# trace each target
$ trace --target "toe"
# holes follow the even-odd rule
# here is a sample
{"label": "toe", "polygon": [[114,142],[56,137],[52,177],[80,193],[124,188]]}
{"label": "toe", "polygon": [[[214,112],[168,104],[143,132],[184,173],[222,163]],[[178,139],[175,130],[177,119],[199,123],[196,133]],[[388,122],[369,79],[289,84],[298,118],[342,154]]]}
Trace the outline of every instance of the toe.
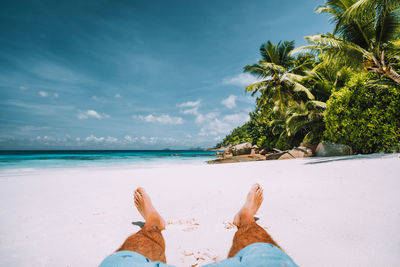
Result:
{"label": "toe", "polygon": [[137,187],[137,192],[141,195],[145,194],[145,192],[144,188],[140,187],[138,189]]}

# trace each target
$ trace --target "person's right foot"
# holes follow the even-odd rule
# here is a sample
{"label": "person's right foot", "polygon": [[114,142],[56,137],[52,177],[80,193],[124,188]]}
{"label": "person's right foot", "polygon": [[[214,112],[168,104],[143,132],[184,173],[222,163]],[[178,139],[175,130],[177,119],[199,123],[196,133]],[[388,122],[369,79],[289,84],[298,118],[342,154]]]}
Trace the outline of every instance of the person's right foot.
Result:
{"label": "person's right foot", "polygon": [[165,229],[165,222],[164,220],[159,214],[153,206],[150,199],[149,195],[145,192],[144,188],[139,187],[135,190],[134,195],[134,201],[137,209],[142,216],[145,220],[146,224],[150,226],[156,226],[161,230]]}
{"label": "person's right foot", "polygon": [[245,203],[239,212],[235,215],[233,223],[235,225],[238,227],[247,224],[251,222],[254,222],[254,216],[263,202],[263,190],[259,184],[254,184],[249,192]]}

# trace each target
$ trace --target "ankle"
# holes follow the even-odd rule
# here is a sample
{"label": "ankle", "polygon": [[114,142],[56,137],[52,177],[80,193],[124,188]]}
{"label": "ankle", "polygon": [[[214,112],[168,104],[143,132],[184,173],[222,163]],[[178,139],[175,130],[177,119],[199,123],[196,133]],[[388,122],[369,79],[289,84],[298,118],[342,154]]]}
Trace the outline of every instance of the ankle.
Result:
{"label": "ankle", "polygon": [[151,217],[146,220],[146,225],[150,226],[154,228],[158,228],[160,230],[164,230],[165,228],[165,221],[161,218],[158,216],[154,216],[156,217]]}
{"label": "ankle", "polygon": [[241,214],[239,217],[239,218],[235,224],[238,228],[241,227],[251,224],[255,222],[254,217],[249,214]]}

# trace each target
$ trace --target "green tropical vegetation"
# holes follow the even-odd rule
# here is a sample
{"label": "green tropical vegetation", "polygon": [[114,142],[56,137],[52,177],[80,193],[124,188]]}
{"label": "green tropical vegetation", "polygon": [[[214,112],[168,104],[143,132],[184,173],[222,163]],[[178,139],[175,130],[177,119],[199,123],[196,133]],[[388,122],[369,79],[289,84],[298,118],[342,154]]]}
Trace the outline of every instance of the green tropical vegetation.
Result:
{"label": "green tropical vegetation", "polygon": [[352,148],[361,153],[386,152],[396,152],[400,146],[400,91],[398,87],[392,86],[383,86],[373,80],[369,79],[367,74],[362,73],[354,76],[346,86],[333,93],[328,101],[325,115],[326,127],[324,135],[326,139],[338,143],[351,144]]}
{"label": "green tropical vegetation", "polygon": [[328,14],[334,27],[333,33],[306,36],[309,45],[296,48],[294,41],[279,42],[275,45],[268,41],[260,47],[260,60],[253,64],[244,66],[244,71],[258,78],[258,82],[248,85],[245,91],[257,96],[255,109],[250,115],[250,121],[232,131],[217,147],[246,142],[250,142],[268,150],[276,149],[288,149],[298,145],[302,142],[317,144],[322,141],[334,142],[350,145],[355,153],[392,152],[400,149],[400,0],[326,0],[325,4],[317,7],[315,12]]}

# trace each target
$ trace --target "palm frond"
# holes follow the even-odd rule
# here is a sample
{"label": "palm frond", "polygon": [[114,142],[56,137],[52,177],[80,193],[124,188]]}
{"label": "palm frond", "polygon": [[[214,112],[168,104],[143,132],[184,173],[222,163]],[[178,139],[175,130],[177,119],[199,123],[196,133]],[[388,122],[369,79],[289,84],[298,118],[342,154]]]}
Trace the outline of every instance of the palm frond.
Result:
{"label": "palm frond", "polygon": [[295,41],[294,40],[292,41],[287,41],[283,42],[283,44],[277,46],[280,57],[280,64],[283,66],[289,67],[288,66],[291,59],[290,52],[291,51],[294,49],[295,45]]}
{"label": "palm frond", "polygon": [[319,5],[315,10],[315,12],[319,14],[323,13],[327,13],[332,15],[336,17],[339,17],[343,14],[336,9],[330,6],[326,5]]}
{"label": "palm frond", "polygon": [[279,60],[279,56],[277,52],[276,54],[276,49],[274,45],[269,41],[268,42],[261,45],[260,49],[260,53],[263,59],[264,60],[270,62],[278,62]]}
{"label": "palm frond", "polygon": [[374,22],[372,17],[369,21],[362,22],[354,21],[349,23],[345,23],[342,17],[337,23],[335,29],[334,34],[339,36],[344,40],[354,43],[365,49],[370,48],[372,39],[373,39],[375,33],[374,26]]}
{"label": "palm frond", "polygon": [[374,16],[377,9],[384,11],[393,11],[400,8],[400,0],[360,0],[355,2],[351,7],[347,9],[343,16],[346,22],[350,22],[355,19],[362,20],[369,20],[371,16]]}
{"label": "palm frond", "polygon": [[285,128],[285,121],[283,120],[276,119],[269,122],[269,126],[270,126],[272,130],[272,134],[275,135],[281,134],[282,130],[286,129]]}
{"label": "palm frond", "polygon": [[329,34],[321,34],[309,36],[306,36],[305,39],[310,42],[320,47],[324,50],[331,48],[337,50],[346,50],[355,52],[363,54],[365,56],[369,55],[368,51],[364,49],[358,45],[348,41],[342,39],[332,34],[328,33]]}
{"label": "palm frond", "polygon": [[246,87],[245,86],[245,90],[246,92],[250,92],[254,93],[251,95],[253,95],[257,92],[263,88],[267,87],[268,85],[268,81],[262,81],[258,82],[251,84]]}
{"label": "palm frond", "polygon": [[388,58],[395,58],[400,55],[400,39],[396,39],[396,40],[391,41],[387,43],[387,47],[385,55]]}
{"label": "palm frond", "polygon": [[274,73],[275,74],[279,73],[283,73],[287,71],[288,70],[284,67],[280,65],[270,62],[269,62],[262,60],[260,63],[264,69],[268,70]]}
{"label": "palm frond", "polygon": [[346,41],[338,37],[328,33],[329,34],[321,34],[309,36],[305,38],[312,44],[307,46],[299,47],[293,50],[292,53],[295,53],[301,51],[307,51],[316,52],[316,51],[325,55],[324,62],[325,60],[325,64],[335,64],[336,66],[340,66],[349,65],[356,69],[360,69],[363,67],[362,63],[364,58],[371,58],[371,53],[358,45],[348,41]]}
{"label": "palm frond", "polygon": [[351,78],[353,74],[353,72],[347,67],[342,67],[337,73],[335,81],[334,86],[340,88],[338,87],[343,87]]}
{"label": "palm frond", "polygon": [[326,109],[327,105],[325,102],[313,100],[309,100],[311,101],[307,101],[306,106],[306,108],[315,108]]}
{"label": "palm frond", "polygon": [[315,98],[314,96],[310,91],[310,90],[298,82],[292,82],[294,87],[294,89],[292,89],[296,92],[301,92],[306,94],[309,100],[310,98],[311,100]]}
{"label": "palm frond", "polygon": [[258,64],[255,64],[251,65],[246,65],[244,68],[244,72],[247,72],[258,78],[266,78],[272,75],[274,73],[269,70],[262,67],[264,66],[262,66]]}
{"label": "palm frond", "polygon": [[293,62],[292,64],[293,66],[290,71],[292,73],[303,75],[309,70],[312,69],[315,63],[315,57],[313,54],[307,53],[299,53],[296,58],[292,60]]}
{"label": "palm frond", "polygon": [[291,52],[292,55],[297,54],[295,53],[306,52],[313,53],[317,55],[321,53],[322,53],[322,47],[318,45],[314,45],[310,44],[310,45],[301,46],[294,49]]}
{"label": "palm frond", "polygon": [[379,46],[388,42],[398,37],[398,36],[400,29],[400,20],[398,14],[394,12],[381,12],[377,18],[376,27],[376,37],[375,35],[376,44]]}
{"label": "palm frond", "polygon": [[282,77],[282,79],[286,79],[291,82],[299,82],[304,81],[307,77],[305,76],[292,73],[285,73]]}

